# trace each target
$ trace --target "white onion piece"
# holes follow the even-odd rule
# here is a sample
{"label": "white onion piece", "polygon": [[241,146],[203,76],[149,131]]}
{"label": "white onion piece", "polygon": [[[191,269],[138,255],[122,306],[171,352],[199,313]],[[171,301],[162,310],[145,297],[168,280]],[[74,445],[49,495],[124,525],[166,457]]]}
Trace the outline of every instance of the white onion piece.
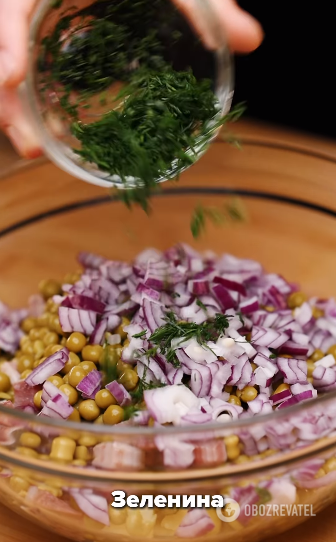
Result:
{"label": "white onion piece", "polygon": [[104,496],[96,495],[89,489],[70,489],[69,491],[78,506],[87,516],[96,521],[103,524],[108,526],[110,523],[108,511],[108,505],[107,501]]}

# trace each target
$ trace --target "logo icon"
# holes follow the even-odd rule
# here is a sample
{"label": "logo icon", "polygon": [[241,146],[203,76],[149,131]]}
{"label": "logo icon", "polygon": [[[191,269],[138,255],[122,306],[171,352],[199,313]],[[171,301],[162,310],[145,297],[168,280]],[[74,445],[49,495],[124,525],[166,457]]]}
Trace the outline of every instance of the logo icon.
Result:
{"label": "logo icon", "polygon": [[224,496],[223,495],[224,501],[224,507],[222,508],[218,507],[216,510],[217,515],[220,520],[224,522],[232,522],[236,520],[239,516],[240,514],[240,507],[238,503],[238,502],[231,498]]}

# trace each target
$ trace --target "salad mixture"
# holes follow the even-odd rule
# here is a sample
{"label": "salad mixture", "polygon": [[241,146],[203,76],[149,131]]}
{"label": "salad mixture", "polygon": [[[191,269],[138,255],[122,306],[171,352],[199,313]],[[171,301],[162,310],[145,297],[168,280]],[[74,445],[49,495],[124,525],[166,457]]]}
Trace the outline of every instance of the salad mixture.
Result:
{"label": "salad mixture", "polygon": [[[31,427],[27,421],[12,420],[2,412],[0,420],[0,444],[23,456],[93,469],[131,471],[215,467],[227,462],[241,463],[264,458],[290,448],[307,445],[335,430],[335,408],[328,405],[312,414],[300,411],[288,421],[227,430],[230,421],[259,416],[311,399],[336,387],[336,301],[310,298],[278,274],[264,272],[260,263],[226,254],[218,257],[211,253],[201,254],[182,243],[162,253],[154,249],[146,249],[131,263],[110,260],[91,253],[80,253],[79,259],[84,271],[68,274],[64,281],[46,280],[40,284],[40,293],[30,297],[27,310],[12,310],[1,304],[0,345],[0,405],[33,414],[38,417],[115,426],[165,427],[170,426],[187,427],[182,435],[158,433],[153,440],[142,439],[140,445],[111,433],[111,438],[99,438],[93,434],[66,436]],[[0,480],[8,480],[9,487],[28,502],[39,502],[42,507],[71,514],[82,514],[104,525],[126,523],[126,533],[135,535],[134,513],[152,533],[157,517],[153,511],[121,510],[108,507],[108,497],[99,490],[71,488],[28,480],[20,474],[5,469],[0,474]],[[298,489],[318,489],[336,481],[336,457],[314,459],[284,478],[271,478],[248,485],[226,487],[227,493],[241,504],[267,502],[296,502]],[[163,523],[174,522],[169,536],[200,536],[213,531],[218,522],[212,511],[189,509],[163,518]],[[195,424],[205,428],[201,434],[187,432]]]}
{"label": "salad mixture", "polygon": [[17,408],[45,417],[106,424],[155,425],[225,424],[233,419],[250,417],[282,409],[336,388],[335,300],[310,299],[279,275],[266,273],[258,262],[239,259],[227,254],[218,258],[212,254],[201,255],[188,246],[180,244],[162,253],[153,249],[145,250],[131,263],[112,261],[93,254],[81,253],[78,258],[85,270],[81,273],[67,276],[64,284],[49,279],[40,284],[40,294],[31,297],[27,311],[11,311],[2,305],[0,340],[2,352],[0,379],[1,398]]}

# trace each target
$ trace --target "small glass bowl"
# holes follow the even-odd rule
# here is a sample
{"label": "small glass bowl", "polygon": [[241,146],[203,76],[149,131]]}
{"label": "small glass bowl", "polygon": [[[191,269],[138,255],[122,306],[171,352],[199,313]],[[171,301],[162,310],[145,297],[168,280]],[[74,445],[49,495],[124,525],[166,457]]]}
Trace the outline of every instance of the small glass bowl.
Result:
{"label": "small glass bowl", "polygon": [[[57,23],[66,11],[75,10],[95,4],[92,0],[77,0],[76,5],[70,0],[57,3],[49,0],[41,0],[37,6],[31,22],[29,41],[29,67],[25,87],[25,96],[31,113],[32,121],[39,136],[44,153],[59,167],[77,178],[96,185],[109,188],[113,186],[124,188],[125,184],[118,175],[110,176],[107,172],[100,169],[94,164],[85,161],[72,150],[79,147],[79,141],[71,134],[69,118],[65,118],[63,108],[61,107],[56,85],[52,88],[41,81],[38,65],[43,40],[52,33]],[[174,67],[179,70],[191,67],[196,77],[211,79],[219,104],[219,110],[214,119],[209,119],[207,132],[198,138],[195,148],[197,159],[202,156],[218,133],[218,129],[213,126],[223,115],[227,114],[230,108],[233,94],[231,56],[225,43],[218,50],[211,52],[205,49],[189,25],[172,4],[171,0],[167,0],[166,5],[171,27],[164,29],[167,46],[164,53],[169,55]],[[91,108],[80,110],[80,118],[84,123],[99,119],[107,109],[101,106],[101,94],[97,93],[91,100]],[[221,33],[217,20],[207,0],[195,0],[195,9],[199,9],[213,35]],[[156,181],[160,182],[177,177],[186,167],[182,168],[176,163],[172,163],[171,169]],[[174,46],[172,37],[176,29],[183,35],[178,46]],[[127,177],[127,187],[136,186],[137,180],[132,177]],[[165,14],[158,13],[158,19],[165,20]],[[188,151],[190,156],[195,156],[194,151]]]}

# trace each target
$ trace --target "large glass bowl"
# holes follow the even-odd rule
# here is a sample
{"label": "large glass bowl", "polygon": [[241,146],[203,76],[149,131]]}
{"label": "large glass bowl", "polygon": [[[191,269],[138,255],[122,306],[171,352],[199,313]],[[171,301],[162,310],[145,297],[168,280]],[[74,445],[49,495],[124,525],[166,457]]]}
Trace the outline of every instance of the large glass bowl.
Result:
{"label": "large glass bowl", "polygon": [[[252,420],[218,426],[147,429],[52,422],[0,406],[0,501],[24,517],[71,539],[97,541],[178,540],[178,528],[188,510],[161,508],[126,508],[117,514],[111,507],[111,491],[120,490],[127,494],[144,495],[229,495],[238,500],[244,512],[234,521],[228,522],[214,509],[208,510],[215,527],[200,540],[257,541],[290,528],[336,500],[336,471],[324,467],[326,461],[336,457],[335,415],[336,411],[336,393]],[[283,274],[288,280],[299,283],[308,294],[322,297],[335,295],[336,235],[335,160],[330,153],[297,146],[289,136],[276,143],[270,139],[260,140],[250,135],[243,138],[243,150],[239,151],[218,140],[197,165],[183,175],[179,184],[166,187],[160,196],[153,199],[153,213],[149,218],[139,210],[129,211],[119,202],[112,201],[105,191],[74,179],[48,163],[1,180],[0,247],[0,298],[13,306],[23,306],[42,278],[62,278],[66,272],[77,270],[76,255],[79,250],[94,251],[110,258],[129,260],[146,247],[166,248],[182,240],[201,250],[210,249],[218,253],[226,252],[261,261],[268,271]],[[53,439],[61,435],[90,445],[112,442],[118,451],[115,470],[93,469],[70,463],[54,462],[47,458]],[[196,203],[221,206],[233,193],[240,198],[248,216],[247,221],[219,229],[210,224],[204,237],[198,242],[193,240],[189,229],[190,215]],[[75,503],[74,496],[78,491],[104,498],[110,510],[110,526],[105,526],[83,514]],[[161,467],[160,452],[165,445],[175,445],[182,455],[187,453],[185,446],[192,441],[197,451],[192,467],[176,470]],[[302,504],[307,514],[285,517],[278,515],[251,517],[245,505],[261,504],[261,498],[272,504]],[[21,431],[34,431],[42,437],[45,453],[33,456],[16,449]],[[228,459],[223,454],[223,441],[236,434],[240,440],[239,456],[234,459],[227,445]],[[301,429],[307,419],[316,421],[316,432],[309,436]],[[126,461],[125,449],[132,454]]]}

